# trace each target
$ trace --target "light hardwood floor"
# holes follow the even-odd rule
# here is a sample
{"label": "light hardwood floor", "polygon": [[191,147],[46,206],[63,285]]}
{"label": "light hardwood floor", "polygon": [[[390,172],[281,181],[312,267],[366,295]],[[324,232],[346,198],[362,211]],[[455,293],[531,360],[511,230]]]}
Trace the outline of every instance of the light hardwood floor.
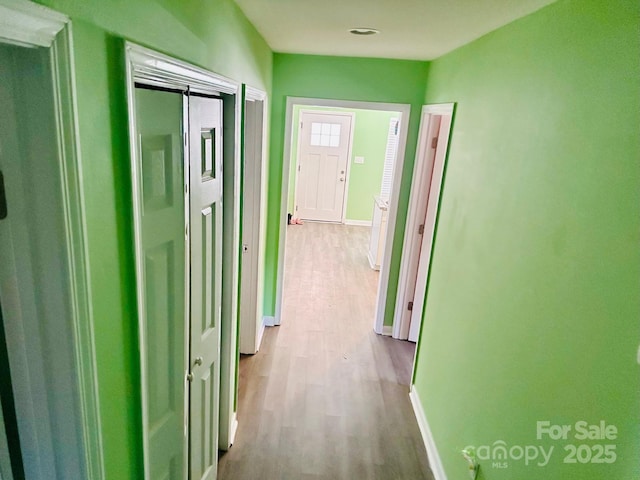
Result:
{"label": "light hardwood floor", "polygon": [[348,480],[373,479],[433,479],[419,431],[408,397],[408,391],[415,344],[376,335],[372,330],[378,273],[370,269],[366,256],[369,234],[369,228],[331,224],[308,223],[288,226],[282,326],[267,328],[260,351],[254,356],[241,356],[240,368],[238,414],[239,426],[234,446],[219,459],[219,480],[341,479]]}

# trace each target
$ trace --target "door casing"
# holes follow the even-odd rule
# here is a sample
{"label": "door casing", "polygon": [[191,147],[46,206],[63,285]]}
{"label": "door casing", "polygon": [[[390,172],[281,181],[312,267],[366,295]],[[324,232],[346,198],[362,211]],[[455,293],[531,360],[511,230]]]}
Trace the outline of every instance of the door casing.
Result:
{"label": "door casing", "polygon": [[[51,82],[54,100],[56,163],[61,185],[62,208],[60,215],[62,228],[60,237],[48,239],[63,246],[67,252],[66,262],[69,275],[66,285],[70,307],[68,322],[61,325],[58,333],[73,338],[73,360],[70,371],[63,373],[76,377],[79,409],[71,402],[61,403],[49,410],[37,409],[37,417],[27,421],[52,424],[51,411],[61,418],[73,419],[80,425],[83,444],[77,453],[89,478],[100,480],[105,478],[96,365],[88,249],[77,114],[72,27],[68,17],[39,4],[9,0],[0,0],[0,42],[26,47],[44,48],[48,52],[51,68]],[[39,360],[42,353],[32,339],[25,338],[19,346],[24,359]],[[32,390],[41,393],[40,398],[46,398],[47,384],[35,384],[34,376],[29,374],[31,362],[18,365],[22,378],[30,378]],[[43,455],[52,456],[58,446],[52,445],[50,439],[41,436],[34,439],[33,448]],[[54,382],[59,373],[53,361],[43,363],[47,378]],[[18,399],[26,407],[34,411],[35,403],[32,397]],[[58,355],[58,349],[64,349],[64,345],[52,342],[49,357]]]}
{"label": "door casing", "polygon": [[[428,271],[423,271],[421,276],[417,274],[420,262],[423,270],[429,268],[436,221],[439,207],[439,201],[455,105],[454,103],[423,106],[409,203],[399,276],[398,289],[394,313],[393,338],[408,339],[411,320],[421,318]],[[414,302],[413,311],[407,312],[407,303],[415,298],[412,290],[421,292],[416,298],[419,305]],[[437,146],[432,150],[431,143],[433,136],[438,136]],[[423,234],[418,233],[420,224],[424,224]],[[413,331],[417,328],[414,324]],[[417,342],[418,338],[413,337]]]}
{"label": "door casing", "polygon": [[[240,84],[224,77],[127,41],[125,45],[132,182],[133,195],[134,247],[136,254],[136,275],[138,279],[143,278],[144,260],[140,254],[142,233],[140,221],[142,208],[139,173],[135,167],[139,154],[136,140],[135,83],[142,83],[146,85],[192,92],[198,94],[221,96],[223,100],[223,140],[225,147],[223,151],[223,160],[225,167],[223,173],[223,211],[222,320],[220,326],[220,415],[218,439],[220,449],[227,450],[233,442],[236,422],[235,406],[236,344],[238,302],[238,272],[240,248],[239,235],[240,216],[239,211],[240,179],[239,137],[240,125]],[[143,431],[143,455],[145,478],[150,480],[149,433],[144,427],[147,423],[148,413],[145,403],[148,393],[146,389],[146,359],[144,322],[139,321]],[[144,284],[136,283],[139,319],[144,318]]]}

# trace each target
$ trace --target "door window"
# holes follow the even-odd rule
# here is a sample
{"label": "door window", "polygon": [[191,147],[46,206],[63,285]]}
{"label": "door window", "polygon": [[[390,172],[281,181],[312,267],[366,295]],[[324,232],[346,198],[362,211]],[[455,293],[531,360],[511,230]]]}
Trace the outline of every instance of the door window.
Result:
{"label": "door window", "polygon": [[311,146],[334,147],[339,147],[340,143],[341,124],[313,122],[311,126],[311,139],[310,144]]}

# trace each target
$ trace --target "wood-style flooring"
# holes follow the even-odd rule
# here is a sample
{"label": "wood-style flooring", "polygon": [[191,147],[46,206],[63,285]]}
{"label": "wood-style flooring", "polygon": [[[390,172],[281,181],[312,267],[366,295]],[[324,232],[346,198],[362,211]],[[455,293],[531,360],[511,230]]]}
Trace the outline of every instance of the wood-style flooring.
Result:
{"label": "wood-style flooring", "polygon": [[308,222],[303,225],[288,225],[282,326],[266,328],[260,352],[252,356],[241,356],[240,368],[238,414],[239,426],[234,445],[220,458],[218,479],[223,480],[278,480],[329,479],[334,480],[389,479],[433,479],[415,417],[408,396],[411,371],[415,344],[375,335],[373,327],[378,274],[369,267],[366,255],[370,228]]}

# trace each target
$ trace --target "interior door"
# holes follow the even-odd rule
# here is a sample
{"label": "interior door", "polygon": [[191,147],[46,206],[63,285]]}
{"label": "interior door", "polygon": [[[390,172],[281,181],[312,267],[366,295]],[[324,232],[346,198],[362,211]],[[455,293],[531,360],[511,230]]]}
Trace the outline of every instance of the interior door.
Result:
{"label": "interior door", "polygon": [[258,351],[264,326],[262,316],[262,292],[263,232],[264,228],[263,215],[264,192],[263,179],[263,154],[262,150],[263,136],[263,101],[246,101],[245,102],[245,132],[243,175],[242,246],[241,287],[239,304],[240,326],[239,344],[240,354],[254,354]]}
{"label": "interior door", "polygon": [[302,112],[299,139],[299,149],[296,191],[296,210],[294,217],[311,220],[334,222],[342,222],[342,217],[346,184],[346,177],[352,125],[352,116],[343,114]]}
{"label": "interior door", "polygon": [[446,147],[451,124],[451,115],[442,115],[440,119],[433,168],[430,178],[430,183],[422,238],[415,287],[414,306],[411,312],[411,320],[408,337],[409,341],[417,342],[421,325],[427,285],[427,280],[431,257],[434,231],[439,200],[446,153]]}
{"label": "interior door", "polygon": [[139,282],[143,287],[144,314],[142,320],[143,401],[146,405],[144,428],[147,439],[148,479],[182,480],[186,471],[185,453],[187,443],[185,428],[185,371],[187,367],[185,336],[187,322],[185,273],[186,265],[184,162],[183,139],[183,94],[178,92],[136,88],[135,96],[139,157],[141,217],[140,221],[143,275]]}
{"label": "interior door", "polygon": [[190,443],[190,480],[214,480],[217,474],[218,431],[219,417],[219,381],[222,257],[222,100],[191,95],[189,99],[190,171],[190,261],[191,295],[190,300],[191,316],[190,349],[191,371],[188,377],[191,383],[190,396]]}

